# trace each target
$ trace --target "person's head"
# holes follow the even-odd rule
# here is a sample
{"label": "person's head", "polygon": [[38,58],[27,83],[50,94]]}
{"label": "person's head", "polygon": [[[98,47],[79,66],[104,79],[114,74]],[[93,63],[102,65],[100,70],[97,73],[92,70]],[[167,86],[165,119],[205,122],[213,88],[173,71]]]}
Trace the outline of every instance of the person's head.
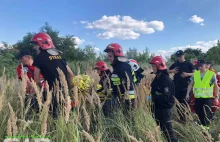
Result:
{"label": "person's head", "polygon": [[105,53],[106,51],[108,55],[108,59],[111,63],[115,63],[113,62],[115,61],[117,57],[124,57],[124,54],[122,48],[119,44],[115,43],[112,43],[108,45],[104,51]]}
{"label": "person's head", "polygon": [[207,68],[205,60],[198,60],[197,65],[198,69],[202,72],[205,72]]}
{"label": "person's head", "polygon": [[94,65],[94,69],[96,69],[98,74],[100,75],[98,76],[102,76],[105,71],[109,70],[108,66],[107,65],[104,61],[100,61],[98,62]]}
{"label": "person's head", "polygon": [[213,64],[211,63],[213,62],[207,61],[206,60],[206,65],[207,69],[212,69]]}
{"label": "person's head", "polygon": [[41,50],[46,50],[50,49],[55,48],[55,47],[50,36],[46,33],[41,32],[36,34],[32,37],[32,38],[30,42],[34,47],[34,48],[37,52],[38,54],[40,51]]}
{"label": "person's head", "polygon": [[136,71],[135,72],[140,68],[136,60],[132,59],[129,59],[128,62],[131,67],[132,71]]}
{"label": "person's head", "polygon": [[180,62],[184,62],[185,60],[184,56],[184,52],[182,50],[178,50],[175,54],[177,58],[178,61]]}
{"label": "person's head", "polygon": [[18,60],[24,65],[26,65],[31,66],[33,63],[33,59],[32,55],[28,52],[24,52],[26,51],[22,52],[19,52],[19,53],[17,57]]}
{"label": "person's head", "polygon": [[156,56],[152,58],[150,62],[150,63],[152,67],[153,73],[155,73],[155,75],[158,71],[162,71],[167,69],[166,64],[163,58],[161,57],[163,56]]}

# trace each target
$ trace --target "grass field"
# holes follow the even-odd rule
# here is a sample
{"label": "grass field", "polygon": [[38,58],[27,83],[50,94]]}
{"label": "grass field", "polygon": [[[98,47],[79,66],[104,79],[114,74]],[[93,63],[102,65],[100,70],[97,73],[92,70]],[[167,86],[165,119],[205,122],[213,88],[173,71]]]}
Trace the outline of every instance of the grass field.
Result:
{"label": "grass field", "polygon": [[[65,107],[61,107],[61,115],[57,120],[53,120],[49,112],[49,105],[51,102],[51,93],[46,94],[48,98],[46,102],[41,102],[42,91],[38,91],[35,84],[35,88],[37,92],[38,102],[41,107],[40,113],[37,114],[33,113],[31,121],[26,122],[24,118],[26,111],[24,108],[24,98],[26,81],[19,82],[17,79],[7,78],[4,72],[0,79],[0,141],[3,141],[6,136],[51,136],[50,140],[53,142],[118,142],[162,142],[166,140],[160,131],[153,118],[150,109],[150,102],[145,99],[150,94],[149,85],[153,77],[147,70],[146,72],[147,78],[143,80],[142,84],[136,89],[137,99],[137,103],[134,115],[134,122],[129,121],[120,111],[115,114],[115,120],[103,117],[101,108],[102,106],[98,96],[95,91],[95,87],[98,81],[97,75],[90,70],[86,72],[95,80],[91,87],[90,91],[86,92],[80,92],[75,86],[71,92],[71,98],[76,102],[76,106],[72,111],[70,105],[71,101],[66,92],[65,78],[62,82],[64,89],[60,92],[64,92],[62,96],[59,100],[66,103]],[[201,128],[196,122],[196,116],[189,111],[187,114],[187,124],[182,124],[178,122],[178,117],[176,111],[176,106],[173,109],[173,126],[180,142],[205,142],[220,141],[220,112],[216,113],[215,118],[212,122],[209,133]]]}

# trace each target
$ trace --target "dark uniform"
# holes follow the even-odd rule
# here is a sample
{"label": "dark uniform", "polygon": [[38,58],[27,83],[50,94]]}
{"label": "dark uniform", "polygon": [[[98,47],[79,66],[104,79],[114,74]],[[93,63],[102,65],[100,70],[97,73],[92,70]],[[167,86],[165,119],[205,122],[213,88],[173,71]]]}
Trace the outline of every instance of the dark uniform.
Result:
{"label": "dark uniform", "polygon": [[[49,87],[49,90],[53,90],[53,85],[55,84],[56,78],[60,83],[59,75],[57,69],[58,68],[60,68],[63,72],[66,78],[68,86],[69,89],[70,87],[70,82],[68,82],[67,75],[67,67],[66,69],[67,64],[65,60],[63,59],[61,55],[53,55],[49,54],[46,50],[41,50],[41,51],[36,57],[34,61],[33,66],[35,66],[41,70],[41,74],[43,75],[45,79],[48,83]],[[58,103],[56,99],[55,93],[53,92],[52,102],[53,108],[53,116],[56,118],[58,115]],[[60,84],[59,84],[60,86],[62,85]]]}
{"label": "dark uniform", "polygon": [[[133,109],[134,107],[134,102],[135,102],[133,84],[133,79],[131,67],[127,62],[122,62],[117,59],[113,65],[112,64],[113,70],[113,71],[111,76],[113,96],[113,107],[119,107],[119,103],[120,103],[124,101],[126,102],[124,104],[125,110]],[[126,95],[125,97],[126,90],[128,91],[129,99],[126,99]],[[131,101],[128,100],[131,99]],[[127,73],[127,77],[126,75]],[[118,99],[119,97],[119,101]]]}
{"label": "dark uniform", "polygon": [[172,108],[174,104],[174,97],[173,97],[175,93],[174,84],[167,72],[167,70],[163,70],[165,71],[159,71],[151,84],[151,92],[153,105],[152,106],[153,113],[155,118],[158,125],[160,125],[161,129],[167,138],[171,142],[177,142],[177,139],[175,135],[174,134],[171,122],[172,110]]}
{"label": "dark uniform", "polygon": [[111,84],[108,83],[111,83],[110,78],[111,78],[111,74],[110,70],[106,70],[105,73],[107,75],[102,76],[99,83],[102,86],[101,89],[97,90],[97,92],[99,95],[101,101],[105,101],[103,105],[103,112],[105,116],[109,116],[110,115],[112,110],[111,109],[111,100],[112,96],[110,90]]}
{"label": "dark uniform", "polygon": [[[188,61],[185,61],[181,63],[177,61],[171,65],[169,69],[171,70],[175,68],[176,68],[180,71],[178,73],[174,75],[175,92],[175,96],[178,101],[182,104],[185,104],[186,106],[186,102],[185,98],[186,98],[188,84],[190,83],[190,77],[188,77],[182,78],[181,75],[183,72],[189,73],[193,73],[194,67],[192,63]],[[180,120],[185,122],[186,120],[185,115],[180,110],[179,106],[177,106],[179,115],[180,115]]]}

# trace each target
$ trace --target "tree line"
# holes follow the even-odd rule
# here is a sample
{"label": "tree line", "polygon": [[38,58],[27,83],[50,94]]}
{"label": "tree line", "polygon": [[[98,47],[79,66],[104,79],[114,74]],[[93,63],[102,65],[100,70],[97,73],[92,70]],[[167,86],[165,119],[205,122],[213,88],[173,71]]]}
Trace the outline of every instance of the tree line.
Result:
{"label": "tree line", "polygon": [[[95,47],[91,46],[92,45],[87,45],[83,48],[78,48],[75,41],[74,36],[75,35],[71,35],[59,36],[59,31],[55,30],[48,23],[44,23],[46,24],[40,28],[38,32],[45,32],[49,34],[53,40],[55,47],[63,52],[63,56],[66,60],[68,62],[82,62],[93,63],[96,61],[102,60],[106,61],[107,59],[106,54],[104,53],[99,53],[98,56],[95,51]],[[13,45],[9,46],[6,42],[2,42],[4,46],[4,48],[0,50],[0,69],[4,69],[2,68],[5,67],[9,70],[14,69],[18,62],[16,58],[16,55],[21,51],[27,51],[31,52],[35,57],[35,52],[29,42],[35,33],[31,33],[29,32],[23,37],[24,38]],[[211,48],[205,53],[203,53],[201,49],[196,49],[188,48],[184,50],[186,60],[203,59],[211,61],[215,64],[220,64],[220,42],[218,41],[217,45]],[[140,64],[144,64],[149,63],[150,59],[155,55],[150,53],[150,52],[147,46],[144,51],[141,52],[136,49],[138,48],[130,48],[126,51],[126,55],[129,59],[133,59],[137,60]],[[176,60],[175,54],[172,54],[170,57],[166,57],[168,63],[170,63]]]}

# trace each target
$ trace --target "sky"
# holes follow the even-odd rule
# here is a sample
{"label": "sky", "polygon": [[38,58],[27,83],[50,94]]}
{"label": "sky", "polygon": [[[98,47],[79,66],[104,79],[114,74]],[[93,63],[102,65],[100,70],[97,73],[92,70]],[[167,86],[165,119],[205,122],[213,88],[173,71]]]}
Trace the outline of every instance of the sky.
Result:
{"label": "sky", "polygon": [[39,1],[21,0],[0,0],[0,41],[5,41],[9,44],[13,44],[22,39],[27,32],[38,32],[41,27],[47,22],[55,29],[59,31],[60,36],[69,35],[75,35],[75,40],[80,48],[82,48],[89,44],[95,47],[96,52],[102,52],[109,43],[119,43],[122,47],[124,51],[134,47],[141,51],[143,51],[147,46],[151,53],[155,53],[157,55],[169,55],[180,49],[184,49],[188,47],[197,48],[201,48],[203,52],[205,52],[214,45],[216,44],[218,39],[220,39],[220,0],[82,0],[78,1],[74,0],[43,0]]}

